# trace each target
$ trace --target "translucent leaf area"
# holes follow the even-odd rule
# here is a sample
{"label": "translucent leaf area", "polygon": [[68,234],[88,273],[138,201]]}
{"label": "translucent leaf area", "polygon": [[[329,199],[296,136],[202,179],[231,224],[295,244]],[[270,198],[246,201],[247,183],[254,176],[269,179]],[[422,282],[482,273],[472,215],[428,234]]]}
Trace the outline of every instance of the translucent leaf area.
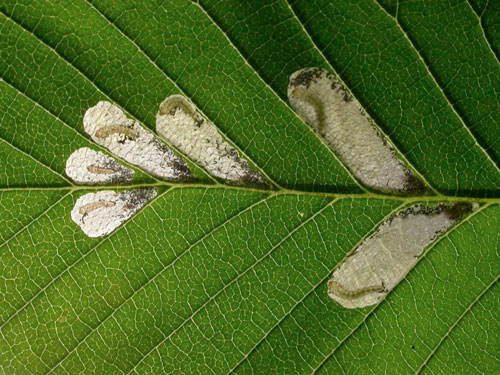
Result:
{"label": "translucent leaf area", "polygon": [[[492,0],[361,0],[309,1],[157,0],[3,0],[0,9],[0,374],[500,374],[500,3]],[[108,186],[75,184],[65,173],[67,158],[82,146],[113,156],[93,141],[82,125],[86,111],[102,100],[111,103],[153,134],[160,104],[171,95],[180,95],[193,104],[193,112],[220,132],[221,142],[264,182],[257,186],[229,183],[205,170],[174,146],[173,151],[186,162],[194,177],[188,181],[166,181],[120,159],[133,180]],[[286,93],[291,74],[307,67],[319,67],[333,74],[348,90],[404,165],[426,187],[416,195],[386,195],[366,187],[291,107]],[[430,244],[398,285],[374,306],[347,309],[328,296],[328,281],[341,262],[388,219],[410,206],[466,203],[475,208]],[[109,235],[91,239],[71,219],[72,208],[81,196],[103,190],[123,191],[131,189],[155,189],[154,197]]]}

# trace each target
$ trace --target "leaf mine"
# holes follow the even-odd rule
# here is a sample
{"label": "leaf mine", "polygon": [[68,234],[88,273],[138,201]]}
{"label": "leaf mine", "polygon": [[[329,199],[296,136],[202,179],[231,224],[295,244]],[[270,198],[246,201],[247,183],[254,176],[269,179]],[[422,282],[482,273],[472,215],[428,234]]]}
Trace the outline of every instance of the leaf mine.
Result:
{"label": "leaf mine", "polygon": [[112,134],[123,134],[131,140],[136,140],[138,136],[137,132],[131,128],[125,126],[117,125],[111,125],[109,126],[105,126],[100,128],[95,132],[95,136],[98,138],[105,138],[111,135]]}
{"label": "leaf mine", "polygon": [[400,211],[387,220],[379,227],[378,231],[363,242],[337,267],[328,283],[328,295],[345,308],[360,308],[376,304],[390,292],[405,276],[414,266],[426,247],[432,243],[438,235],[446,231],[466,214],[474,210],[477,206],[467,203],[458,203],[451,205],[440,204],[435,206],[415,205]]}
{"label": "leaf mine", "polygon": [[222,137],[215,126],[204,119],[197,112],[195,107],[182,96],[178,95],[173,95],[166,98],[161,104],[156,117],[156,129],[158,134],[202,167],[210,174],[232,184],[256,186],[266,185],[264,179],[248,165],[247,161],[239,157],[238,151],[229,145]]}
{"label": "leaf mine", "polygon": [[319,68],[306,68],[291,74],[288,90],[288,97],[291,105],[299,115],[325,142],[339,157],[342,161],[363,184],[369,187],[386,193],[409,194],[416,194],[423,193],[425,189],[420,180],[398,159],[390,145],[381,136],[359,104],[336,78],[327,71]]}
{"label": "leaf mine", "polygon": [[171,181],[192,179],[192,175],[185,161],[176,155],[156,137],[136,122],[126,117],[122,110],[108,102],[100,101],[96,106],[89,108],[85,114],[83,122],[85,131],[89,134],[94,142],[106,148],[112,153],[128,162],[141,168],[155,176]]}
{"label": "leaf mine", "polygon": [[99,174],[111,174],[115,172],[115,170],[110,168],[107,168],[99,167],[95,165],[89,165],[87,168],[88,171],[92,173]]}
{"label": "leaf mine", "polygon": [[385,291],[384,282],[379,285],[369,286],[358,289],[350,290],[342,286],[336,281],[330,280],[328,284],[329,291],[335,295],[345,298],[351,299],[356,298],[364,294],[378,292],[376,293],[381,293]]}
{"label": "leaf mine", "polygon": [[73,152],[67,159],[66,164],[65,172],[74,182],[82,184],[99,184],[122,183],[126,183],[131,181],[134,175],[134,171],[123,166],[111,157],[101,152],[95,151],[87,147],[83,147]]}
{"label": "leaf mine", "polygon": [[117,193],[113,191],[107,190],[86,194],[78,198],[71,213],[72,220],[78,225],[88,237],[100,237],[110,233],[138,211],[149,200],[155,197],[157,193],[155,189],[136,189]]}
{"label": "leaf mine", "polygon": [[112,207],[116,205],[116,203],[115,202],[107,201],[98,201],[96,202],[90,203],[80,207],[79,212],[80,214],[85,215],[94,210],[101,207]]}

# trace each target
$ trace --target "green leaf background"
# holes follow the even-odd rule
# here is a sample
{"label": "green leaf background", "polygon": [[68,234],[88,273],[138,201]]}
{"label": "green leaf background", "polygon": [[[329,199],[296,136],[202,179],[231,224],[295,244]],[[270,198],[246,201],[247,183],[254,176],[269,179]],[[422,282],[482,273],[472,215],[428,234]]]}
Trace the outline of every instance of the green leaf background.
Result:
{"label": "green leaf background", "polygon": [[[500,198],[500,63],[500,2],[489,0],[233,1],[2,0],[0,7],[0,374],[420,374],[500,374]],[[159,103],[172,93],[185,95],[276,188],[269,190],[225,186],[190,164],[200,180],[195,184],[168,184],[138,171],[131,186],[155,186],[160,192],[147,206],[113,233],[101,239],[88,239],[69,217],[76,198],[99,187],[75,186],[64,174],[65,159],[75,150],[86,145],[98,150],[83,129],[83,113],[100,100],[111,101],[153,131]],[[365,190],[287,104],[286,90],[290,73],[308,66],[320,66],[338,74],[395,147],[402,160],[420,176],[434,194],[422,197],[385,196]],[[447,202],[466,201],[481,203],[478,209],[428,247],[417,265],[380,305],[347,311],[327,296],[326,282],[337,264],[384,220],[400,208],[419,202]]]}

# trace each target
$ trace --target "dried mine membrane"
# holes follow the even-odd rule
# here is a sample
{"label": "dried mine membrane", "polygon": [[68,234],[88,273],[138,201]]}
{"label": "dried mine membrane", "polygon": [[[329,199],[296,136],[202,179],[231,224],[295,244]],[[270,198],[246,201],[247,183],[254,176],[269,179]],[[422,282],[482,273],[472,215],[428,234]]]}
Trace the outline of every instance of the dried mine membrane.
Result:
{"label": "dried mine membrane", "polygon": [[186,162],[173,153],[170,149],[151,133],[143,128],[140,124],[126,117],[122,110],[108,102],[102,101],[95,106],[88,109],[83,120],[85,130],[96,143],[108,149],[111,153],[124,160],[145,170],[155,176],[168,180],[186,180],[192,177]]}
{"label": "dried mine membrane", "polygon": [[291,105],[301,117],[325,142],[338,156],[341,160],[362,183],[371,188],[385,192],[401,194],[417,194],[423,192],[424,188],[421,182],[404,165],[397,157],[389,144],[381,136],[359,104],[346,90],[342,84],[331,74],[325,70],[318,68],[306,68],[291,74],[288,90],[288,97]]}
{"label": "dried mine membrane", "polygon": [[132,170],[123,166],[111,157],[101,152],[93,150],[89,148],[83,147],[73,152],[67,160],[66,165],[65,172],[74,182],[82,184],[99,184],[126,183],[132,180],[134,173]]}
{"label": "dried mine membrane", "polygon": [[186,155],[213,176],[233,184],[252,185],[265,185],[264,179],[256,172],[250,168],[246,160],[240,158],[238,151],[227,143],[222,137],[214,124],[210,123],[200,116],[193,105],[182,96],[178,95],[173,95],[166,98],[161,104],[156,117],[156,130],[159,135]]}
{"label": "dried mine membrane", "polygon": [[406,275],[414,266],[426,247],[432,243],[439,234],[444,232],[476,207],[468,203],[457,203],[452,205],[440,204],[436,206],[417,205],[400,211],[384,222],[379,228],[377,232],[365,240],[350,254],[343,261],[333,273],[332,277],[328,284],[328,295],[345,308],[357,308],[369,306],[377,303],[389,293]]}
{"label": "dried mine membrane", "polygon": [[147,201],[155,197],[157,193],[155,189],[136,189],[117,193],[109,190],[86,194],[78,198],[71,213],[72,220],[78,225],[88,237],[98,237],[106,235],[110,233],[144,206]]}

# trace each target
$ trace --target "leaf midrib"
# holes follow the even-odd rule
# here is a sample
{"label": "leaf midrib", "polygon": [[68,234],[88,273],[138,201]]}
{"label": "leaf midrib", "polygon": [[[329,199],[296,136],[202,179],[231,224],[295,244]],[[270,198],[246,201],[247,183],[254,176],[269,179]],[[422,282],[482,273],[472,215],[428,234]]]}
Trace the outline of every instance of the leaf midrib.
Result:
{"label": "leaf midrib", "polygon": [[[356,194],[343,194],[323,192],[319,193],[287,188],[279,185],[276,181],[273,180],[239,148],[229,139],[223,133],[219,130],[227,140],[243,154],[278,190],[288,193],[291,192],[299,192],[305,195],[346,197],[350,197],[391,198],[409,201],[427,200],[431,201],[436,200],[440,200],[452,202],[457,201],[471,200],[492,203],[498,203],[497,198],[487,198],[471,195],[457,196],[453,196],[442,194],[434,188],[406,158],[393,144],[393,146],[397,153],[436,195],[432,196],[403,197],[399,196],[383,195],[371,192],[364,187],[360,185],[358,180],[352,176],[352,173],[347,169],[343,163],[340,163],[355,182],[366,193]],[[87,81],[92,84],[97,91],[111,100],[113,100],[102,90],[77,67],[54,49],[54,48],[39,37],[34,32],[12,18],[3,11],[1,11],[4,16],[11,21],[33,36],[58,56]],[[169,75],[153,61],[149,55],[132,39],[119,28],[97,8],[90,1],[86,0],[89,6],[93,9],[126,39],[133,44],[135,48],[153,64],[155,68],[169,80],[181,92],[185,93],[178,85],[176,81],[171,79]],[[280,101],[283,101],[276,91],[259,75],[257,70],[251,65],[231,41],[229,37],[212,18],[208,12],[198,2],[196,4],[225,37],[231,45],[239,54],[245,63],[252,68],[259,78],[273,93]],[[293,10],[292,6],[286,1],[287,4],[296,20],[301,26],[313,45],[333,71],[335,71],[329,61],[317,46],[305,27]],[[212,177],[207,175],[211,180],[215,182],[215,186],[228,186],[218,182]],[[42,108],[60,121],[63,121],[49,111],[44,106]],[[377,124],[376,125],[378,130],[383,134],[386,139],[390,141],[390,138],[385,135]],[[170,145],[168,145],[184,157],[192,162],[190,159]],[[159,181],[158,184],[152,184],[147,186],[161,186],[162,182],[153,177],[155,180]],[[131,113],[125,112],[133,119],[141,123],[143,123],[135,118]],[[2,79],[22,94],[27,96],[16,87]],[[67,124],[63,123],[86,139],[83,135]],[[179,183],[174,186],[197,186],[193,184],[185,185]],[[39,106],[42,106],[29,96],[28,99],[34,102]],[[488,156],[489,160],[493,163],[499,172],[498,166]],[[75,185],[69,187],[73,190],[80,189]],[[323,145],[338,159],[322,141]],[[446,101],[450,106],[451,104],[448,99]],[[246,188],[248,190],[254,190],[256,189]],[[292,112],[298,117],[298,115],[293,111]],[[479,144],[478,146],[485,152]],[[124,188],[122,186],[114,188]],[[0,192],[5,190],[0,188]],[[427,70],[429,68],[424,64]],[[349,86],[345,87],[349,90]],[[202,113],[201,109],[197,109]],[[144,187],[147,185],[139,185]],[[209,185],[201,185],[205,187]],[[55,172],[59,175],[61,173]],[[438,86],[441,91],[443,90]]]}
{"label": "leaf midrib", "polygon": [[145,188],[186,188],[217,189],[232,190],[244,192],[254,192],[265,193],[271,195],[296,195],[308,197],[314,197],[335,198],[342,199],[346,198],[355,199],[375,199],[400,201],[409,204],[423,202],[440,202],[452,204],[459,202],[474,202],[488,204],[500,204],[500,197],[486,197],[478,195],[414,195],[403,196],[379,194],[375,192],[359,193],[348,193],[320,191],[314,191],[291,189],[284,189],[272,190],[255,187],[227,185],[219,182],[210,185],[206,184],[188,183],[178,183],[158,182],[156,183],[144,183],[124,185],[98,185],[94,186],[88,185],[61,186],[25,187],[1,187],[0,192],[29,191],[67,191],[71,192],[101,190],[125,190]]}
{"label": "leaf midrib", "polygon": [[357,193],[348,193],[321,191],[314,191],[280,188],[282,189],[273,190],[255,187],[228,185],[218,182],[214,184],[182,183],[156,182],[158,183],[145,183],[118,185],[97,185],[93,186],[89,185],[57,186],[25,187],[0,187],[0,192],[31,191],[67,191],[71,192],[101,190],[125,190],[145,188],[186,188],[217,189],[232,190],[244,192],[257,192],[272,195],[298,195],[308,197],[318,197],[344,199],[344,198],[357,199],[375,199],[400,201],[409,204],[421,202],[440,202],[452,204],[459,202],[474,202],[488,204],[500,204],[500,197],[486,197],[478,195],[413,195],[403,196],[380,194],[375,192]]}
{"label": "leaf midrib", "polygon": [[[250,67],[255,74],[259,79],[276,97],[281,102],[290,109],[291,112],[301,121],[303,125],[307,127],[303,120],[291,106],[288,102],[283,99],[274,88],[274,87],[263,78],[260,73],[248,60],[246,56],[239,50],[226,32],[221,27],[207,10],[203,6],[200,2],[196,2],[195,4],[221,33],[247,66]],[[321,143],[339,163],[343,167],[346,172],[362,191],[367,191],[365,188],[345,165],[340,160],[336,154],[327,146],[326,141],[315,132],[313,133]],[[275,186],[281,187],[279,184]]]}
{"label": "leaf midrib", "polygon": [[[87,4],[93,9],[127,40],[160,72],[166,79],[172,83],[177,90],[185,97],[190,97],[179,85],[176,80],[172,79],[165,70],[160,67],[146,52],[142,47],[138,45],[135,41],[113,22],[99,9],[90,1],[86,0]],[[206,115],[196,103],[193,103],[200,114],[215,125],[222,137],[246,159],[273,185],[280,188],[279,182],[275,181],[256,163],[248,155],[225,134],[219,126]],[[170,143],[163,140],[165,142],[171,147],[188,159],[194,164],[197,165],[190,158],[182,153],[170,144]],[[210,176],[211,180],[216,180]]]}
{"label": "leaf midrib", "polygon": [[[220,290],[195,311],[190,317],[185,319],[183,323],[179,327],[174,330],[144,356],[145,357],[165,341],[179,329],[188,321],[190,320],[211,301],[217,297],[223,291],[236,280],[238,279],[250,269],[252,269],[260,260],[265,258],[287,238],[291,236],[296,230],[312,219],[338,199],[332,199],[332,200],[305,220],[299,224],[296,228],[291,231],[270,250],[257,261],[257,263],[253,263],[249,268],[241,273],[235,278],[229,282]],[[107,237],[97,244],[93,249],[76,261],[50,282],[38,292],[7,320],[2,327],[6,325],[11,319],[31,303],[58,279],[76,264],[80,262],[96,249],[104,242],[114,235],[112,234],[111,236]],[[81,344],[84,340],[99,328],[105,321],[117,311],[131,298],[153,280],[154,280],[156,276],[162,273],[166,268],[163,269],[150,279],[142,286],[137,289],[130,297],[124,300],[121,304],[114,308],[111,313],[107,317],[100,321],[98,325],[82,340],[80,340],[76,347],[72,350],[51,369],[53,369]],[[262,339],[255,346],[234,368],[235,370],[252,352],[260,345],[271,332],[276,327],[302,302],[305,298],[321,284],[321,282],[319,282],[299,301],[267,332],[264,334]],[[179,258],[196,244],[202,241],[219,228],[223,227],[242,212],[241,211],[229,218],[206,234],[200,239],[191,244],[188,248],[175,258]],[[436,245],[439,241],[448,236],[450,232],[469,220],[473,216],[489,205],[485,205],[458,224],[443,236],[430,247],[422,257],[422,260],[429,250]],[[284,192],[272,192],[267,196],[242,210],[244,211],[251,210],[254,206],[283,193]],[[405,205],[403,201],[402,204],[389,212],[381,221],[385,220],[385,219]],[[370,235],[380,222],[374,225],[371,231],[368,232],[360,241]],[[364,322],[376,308],[374,308],[368,312],[363,321]],[[361,322],[350,334],[349,336],[353,334],[362,324]],[[331,352],[333,353],[348,337],[347,337]],[[165,267],[170,267],[176,262],[174,260]],[[325,277],[328,278],[332,270],[328,270]],[[167,191],[158,196],[155,200],[163,196]],[[326,361],[329,356],[326,356],[323,362]],[[38,216],[42,216],[46,213],[43,213]],[[358,242],[353,248],[359,244]],[[382,304],[378,304],[377,307],[381,305]],[[444,340],[443,338],[440,342]]]}
{"label": "leaf midrib", "polygon": [[[401,201],[403,205],[421,201],[438,202],[445,201],[449,202],[474,201],[485,203],[487,205],[500,203],[500,198],[490,198],[467,196],[449,196],[440,194],[433,196],[423,196],[401,197],[385,195],[370,192],[357,194],[344,194],[324,192],[312,192],[308,191],[292,190],[281,188],[276,191],[272,191],[245,187],[240,187],[228,186],[218,183],[214,185],[190,184],[171,184],[160,182],[153,184],[118,185],[114,186],[97,186],[99,187],[85,186],[57,187],[27,188],[1,188],[0,191],[37,190],[67,190],[70,192],[74,192],[82,190],[105,189],[124,189],[144,187],[174,187],[178,188],[187,187],[194,187],[208,189],[232,189],[244,191],[256,191],[268,193],[267,199],[275,195],[284,194],[294,194],[306,196],[314,196],[331,197],[334,199],[348,198],[363,199],[369,198],[376,199],[389,199]],[[271,329],[264,337],[264,338],[273,330]],[[366,315],[369,316],[375,308]],[[485,292],[476,298],[479,299]],[[93,83],[91,80],[87,79],[89,82]],[[283,319],[287,316],[286,314]]]}
{"label": "leaf midrib", "polygon": [[[0,12],[5,18],[19,27],[25,32],[31,35],[69,66],[79,75],[93,86],[95,90],[111,102],[115,102],[112,97],[102,89],[71,61],[57,51],[57,49],[38,36],[34,31],[29,29],[24,25],[4,12],[2,9]],[[87,140],[89,140],[86,136],[79,132],[57,116],[40,103],[26,94],[11,82],[7,81],[3,75],[0,79],[16,90],[31,101],[43,109],[58,120]],[[175,153],[190,161],[197,169],[200,169],[196,163],[177,149],[177,148],[166,141],[167,140],[162,139]],[[144,130],[151,133],[149,128],[144,126],[142,121],[141,121],[123,107],[121,107],[125,115],[141,124],[143,126]],[[158,70],[161,72],[172,82],[176,85],[176,83],[161,70]],[[94,143],[92,144],[108,153],[109,151]],[[208,178],[215,181],[213,177],[206,173],[202,172]],[[121,158],[120,159],[125,165],[131,165]],[[155,180],[160,181],[157,177],[150,175],[151,178]],[[154,64],[154,63],[146,54],[145,56]],[[114,26],[110,21],[106,19],[110,25]],[[138,48],[135,43],[131,41],[137,49]],[[144,54],[139,48],[138,51]],[[155,65],[154,65],[157,69],[159,68]]]}

